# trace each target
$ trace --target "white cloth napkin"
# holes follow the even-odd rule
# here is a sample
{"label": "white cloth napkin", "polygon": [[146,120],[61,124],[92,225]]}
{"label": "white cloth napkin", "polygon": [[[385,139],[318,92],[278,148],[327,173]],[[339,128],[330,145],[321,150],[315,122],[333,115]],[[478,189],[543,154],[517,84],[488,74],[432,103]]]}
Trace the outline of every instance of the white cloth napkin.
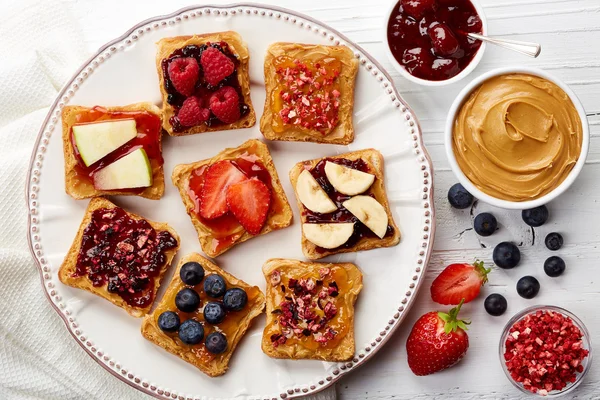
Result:
{"label": "white cloth napkin", "polygon": [[[0,333],[0,399],[12,400],[17,399],[147,399],[148,397],[116,379],[97,364],[76,344],[45,298],[38,273],[29,252],[26,239],[26,208],[24,194],[25,180],[33,144],[48,109],[61,87],[77,67],[88,57],[85,38],[80,28],[84,22],[75,19],[68,3],[55,0],[24,0],[0,2],[0,53],[2,57],[0,64]],[[335,400],[335,392],[333,388],[310,398],[316,400]],[[128,15],[131,26],[144,18]]]}

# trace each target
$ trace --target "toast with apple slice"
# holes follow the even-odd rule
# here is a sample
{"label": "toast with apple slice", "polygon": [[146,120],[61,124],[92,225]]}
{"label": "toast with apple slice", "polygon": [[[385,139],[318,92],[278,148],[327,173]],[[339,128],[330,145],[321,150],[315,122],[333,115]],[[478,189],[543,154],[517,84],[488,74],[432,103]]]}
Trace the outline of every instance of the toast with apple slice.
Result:
{"label": "toast with apple slice", "polygon": [[76,199],[81,199],[109,195],[135,195],[151,199],[160,199],[164,192],[164,178],[162,152],[162,130],[160,109],[151,103],[138,103],[117,107],[101,107],[65,106],[62,112],[62,130],[66,193]]}
{"label": "toast with apple slice", "polygon": [[401,234],[393,219],[385,190],[383,156],[376,149],[367,149],[334,156],[300,162],[293,167],[289,174],[296,196],[302,220],[302,233],[301,244],[304,255],[310,259],[318,259],[334,254],[360,251],[393,246],[399,243]]}

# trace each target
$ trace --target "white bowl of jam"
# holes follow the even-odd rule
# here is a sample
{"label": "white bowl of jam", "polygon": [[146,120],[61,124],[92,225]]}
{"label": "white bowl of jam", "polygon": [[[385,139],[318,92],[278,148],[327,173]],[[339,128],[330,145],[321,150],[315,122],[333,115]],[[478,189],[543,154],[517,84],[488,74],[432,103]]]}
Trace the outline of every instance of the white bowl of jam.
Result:
{"label": "white bowl of jam", "polygon": [[485,43],[467,37],[467,33],[477,33],[485,35],[487,31],[487,24],[483,10],[476,0],[395,0],[388,12],[384,32],[384,40],[389,59],[399,73],[410,81],[427,86],[441,86],[459,81],[471,72],[481,60],[485,47]]}

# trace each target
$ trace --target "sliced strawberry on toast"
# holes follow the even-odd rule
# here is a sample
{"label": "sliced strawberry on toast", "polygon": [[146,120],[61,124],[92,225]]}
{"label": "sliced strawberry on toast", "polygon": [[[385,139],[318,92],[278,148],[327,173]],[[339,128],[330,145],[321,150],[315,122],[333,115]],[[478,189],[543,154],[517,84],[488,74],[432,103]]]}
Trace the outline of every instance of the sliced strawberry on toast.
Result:
{"label": "sliced strawberry on toast", "polygon": [[229,160],[222,160],[211,165],[206,172],[201,191],[200,202],[200,216],[207,219],[214,219],[224,215],[229,211],[227,203],[227,190],[231,185],[239,183],[248,179],[246,175],[241,171]]}
{"label": "sliced strawberry on toast", "polygon": [[229,209],[238,221],[250,234],[255,235],[259,234],[266,221],[271,202],[271,193],[269,188],[263,182],[256,178],[252,178],[229,186],[227,193],[226,199]]}

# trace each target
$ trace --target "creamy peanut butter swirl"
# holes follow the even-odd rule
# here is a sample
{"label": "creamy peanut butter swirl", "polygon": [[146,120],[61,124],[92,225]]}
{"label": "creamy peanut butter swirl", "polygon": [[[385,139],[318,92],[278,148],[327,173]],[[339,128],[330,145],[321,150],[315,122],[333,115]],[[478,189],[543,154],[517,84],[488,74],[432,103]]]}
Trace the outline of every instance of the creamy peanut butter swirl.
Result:
{"label": "creamy peanut butter swirl", "polygon": [[454,123],[453,136],[453,150],[460,168],[473,184],[485,193],[500,199],[519,202],[536,199],[550,192],[562,183],[578,160],[581,152],[583,131],[579,115],[569,96],[554,83],[539,77],[522,74],[509,74],[495,77],[486,81],[474,91],[463,105]]}

